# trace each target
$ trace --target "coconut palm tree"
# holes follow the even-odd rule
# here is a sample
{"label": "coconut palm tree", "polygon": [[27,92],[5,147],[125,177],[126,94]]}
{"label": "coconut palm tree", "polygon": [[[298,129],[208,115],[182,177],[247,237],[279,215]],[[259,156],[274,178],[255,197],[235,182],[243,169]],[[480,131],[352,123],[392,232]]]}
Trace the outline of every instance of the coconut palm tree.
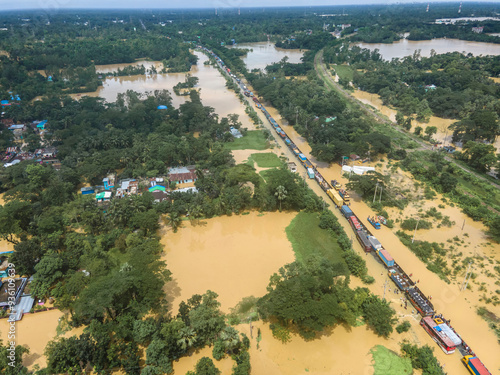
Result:
{"label": "coconut palm tree", "polygon": [[240,344],[240,340],[238,332],[236,329],[230,326],[226,326],[221,332],[219,338],[222,342],[224,347],[227,352],[231,353],[236,349],[237,349]]}
{"label": "coconut palm tree", "polygon": [[190,348],[195,344],[197,339],[196,334],[194,329],[190,327],[183,327],[179,332],[181,337],[177,340],[177,343],[184,351],[189,349]]}
{"label": "coconut palm tree", "polygon": [[178,228],[181,226],[182,222],[182,221],[177,212],[171,212],[167,217],[166,219],[166,223],[170,225],[175,233],[176,233]]}
{"label": "coconut palm tree", "polygon": [[189,216],[191,223],[199,223],[199,218],[200,218],[202,214],[201,207],[198,205],[194,204],[190,206],[188,210]]}
{"label": "coconut palm tree", "polygon": [[283,200],[286,199],[287,195],[286,196],[287,192],[284,186],[280,185],[276,188],[275,196],[277,197],[277,198],[279,202],[279,209],[280,213],[282,211],[281,206]]}

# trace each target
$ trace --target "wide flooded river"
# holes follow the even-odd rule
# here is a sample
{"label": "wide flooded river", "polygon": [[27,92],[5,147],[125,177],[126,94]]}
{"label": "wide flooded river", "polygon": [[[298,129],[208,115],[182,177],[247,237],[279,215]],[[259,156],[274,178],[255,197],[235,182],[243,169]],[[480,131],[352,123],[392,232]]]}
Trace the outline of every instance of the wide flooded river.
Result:
{"label": "wide flooded river", "polygon": [[274,43],[268,42],[259,42],[255,43],[248,43],[238,44],[234,46],[227,46],[230,48],[243,48],[252,50],[245,56],[242,58],[249,70],[256,69],[260,69],[264,70],[267,65],[278,62],[285,57],[288,57],[288,62],[293,63],[300,63],[304,52],[304,50],[294,49],[284,49],[275,47]]}
{"label": "wide flooded river", "polygon": [[390,60],[393,58],[401,58],[413,55],[414,51],[420,50],[421,56],[429,57],[432,49],[438,54],[442,54],[450,52],[460,52],[466,54],[471,53],[475,56],[484,55],[500,55],[500,44],[476,42],[453,39],[440,38],[438,39],[419,41],[411,41],[406,39],[402,39],[396,42],[390,44],[380,43],[357,43],[354,45],[372,50],[378,49],[384,60]]}

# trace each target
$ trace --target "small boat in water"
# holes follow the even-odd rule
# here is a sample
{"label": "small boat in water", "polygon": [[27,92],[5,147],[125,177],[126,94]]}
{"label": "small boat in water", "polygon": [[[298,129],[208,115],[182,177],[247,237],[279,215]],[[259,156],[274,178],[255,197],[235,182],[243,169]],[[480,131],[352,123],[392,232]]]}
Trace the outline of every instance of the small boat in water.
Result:
{"label": "small boat in water", "polygon": [[387,221],[385,217],[380,215],[378,216],[378,220],[381,224],[386,225],[387,225]]}

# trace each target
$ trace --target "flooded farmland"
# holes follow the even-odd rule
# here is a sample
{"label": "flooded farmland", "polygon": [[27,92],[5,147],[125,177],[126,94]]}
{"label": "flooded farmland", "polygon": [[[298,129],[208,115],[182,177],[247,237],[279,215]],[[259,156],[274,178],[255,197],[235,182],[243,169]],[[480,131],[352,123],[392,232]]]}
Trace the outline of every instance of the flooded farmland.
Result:
{"label": "flooded farmland", "polygon": [[[175,314],[179,302],[188,298],[194,293],[202,293],[208,289],[218,292],[223,312],[227,312],[242,298],[249,295],[260,296],[266,293],[265,287],[269,280],[269,276],[281,266],[294,260],[293,253],[284,231],[295,213],[267,213],[261,217],[257,212],[242,216],[220,217],[206,220],[206,224],[193,226],[187,222],[177,233],[162,230],[162,242],[165,247],[165,259],[168,267],[173,273],[173,280],[165,287]],[[374,345],[383,345],[399,353],[399,342],[405,338],[421,345],[425,344],[434,345],[427,334],[418,326],[418,315],[399,306],[399,295],[390,293],[386,296],[397,311],[398,317],[412,322],[412,329],[404,335],[393,334],[389,339],[380,338],[364,326],[348,329],[341,327],[325,331],[316,340],[306,341],[295,334],[287,345],[274,339],[267,323],[253,322],[251,332],[249,324],[241,324],[237,328],[251,339],[250,351],[252,371],[257,374],[302,374],[307,372],[314,374],[374,374],[369,351]],[[211,348],[204,348],[199,351],[174,363],[176,373],[183,373],[193,369],[197,361],[204,356],[211,356]],[[466,375],[466,371],[457,358],[446,356],[441,350],[435,350],[435,355],[453,374]],[[383,293],[383,285],[388,276],[376,274],[377,283],[370,288],[379,295]],[[229,373],[234,362],[226,358],[221,362],[214,362],[224,375]],[[262,340],[257,344],[257,329],[261,331]],[[354,279],[353,287],[359,283]]]}
{"label": "flooded farmland", "polygon": [[284,230],[295,215],[294,213],[270,213],[260,214],[252,212],[247,215],[224,216],[206,220],[198,225],[193,226],[186,221],[178,232],[174,233],[164,227],[162,237],[167,267],[173,274],[173,280],[166,285],[166,292],[175,313],[180,302],[189,298],[194,294],[203,294],[207,289],[218,293],[222,311],[227,312],[244,297],[251,296],[259,297],[265,294],[270,276],[282,266],[295,260],[291,246],[286,237]]}
{"label": "flooded farmland", "polygon": [[[476,307],[483,304],[478,300],[482,297],[478,291],[479,285],[475,284],[471,290],[460,291],[460,282],[453,284],[448,284],[426,268],[425,264],[418,259],[407,247],[402,244],[394,233],[398,228],[391,230],[385,227],[374,234],[402,267],[413,274],[413,278],[420,281],[419,287],[427,294],[432,296],[432,301],[439,312],[444,314],[447,318],[452,320],[452,324],[472,348],[477,352],[488,367],[493,369],[500,368],[500,361],[495,354],[500,348],[494,332],[489,328],[487,323],[476,314]],[[278,113],[265,102],[267,109],[280,124],[289,137],[301,150],[317,168],[328,181],[335,179],[345,185],[348,181],[342,174],[340,166],[317,161],[310,153],[311,149],[304,138],[282,120]],[[474,246],[468,245],[472,248],[480,249],[477,245],[483,246],[486,255],[491,256],[490,247],[494,253],[498,252],[498,244],[491,248],[484,238],[484,233],[480,230],[473,230],[475,224],[468,220],[465,215],[457,209],[451,219],[461,226],[462,222],[466,219],[466,227],[471,236],[469,240]],[[376,280],[375,285],[369,288],[379,295],[383,294],[385,281],[388,280],[384,267],[373,255],[369,254],[365,257],[369,272]],[[361,198],[352,194],[352,209],[365,225],[369,225],[365,218],[375,214]],[[447,369],[457,366],[454,374],[463,370],[457,354],[454,358],[443,355],[442,361],[446,364]],[[421,339],[420,345],[427,344],[436,348],[435,353],[441,359],[439,349],[425,332],[419,326],[416,332],[421,332],[425,334]],[[309,186],[328,203],[332,203],[326,195],[313,180],[308,180]],[[336,209],[331,207],[348,234],[352,238],[352,231],[345,220]],[[295,160],[294,156],[280,139],[279,142],[282,152],[291,160]],[[365,254],[355,239],[353,245],[355,250],[361,254]],[[490,287],[492,281],[482,274],[481,282],[490,283]],[[437,237],[441,236],[440,242],[448,240],[445,236],[436,232]],[[498,307],[487,306],[498,314]],[[454,226],[447,235],[453,236],[452,231],[458,231]],[[299,169],[300,175],[305,175],[304,171]],[[376,161],[369,165],[376,167]],[[421,239],[426,240],[425,234]]]}
{"label": "flooded farmland", "polygon": [[[452,124],[459,120],[451,119],[447,119],[435,116],[431,116],[429,122],[425,123],[423,122],[413,121],[411,132],[418,126],[422,127],[424,129],[429,126],[435,126],[437,129],[437,133],[432,136],[434,140],[442,142],[443,145],[452,145],[452,135],[453,131],[447,128]],[[363,103],[371,106],[377,110],[380,113],[388,118],[395,123],[395,118],[397,110],[384,105],[379,95],[359,90],[354,90],[351,95]],[[497,138],[494,145],[500,152],[500,139]]]}

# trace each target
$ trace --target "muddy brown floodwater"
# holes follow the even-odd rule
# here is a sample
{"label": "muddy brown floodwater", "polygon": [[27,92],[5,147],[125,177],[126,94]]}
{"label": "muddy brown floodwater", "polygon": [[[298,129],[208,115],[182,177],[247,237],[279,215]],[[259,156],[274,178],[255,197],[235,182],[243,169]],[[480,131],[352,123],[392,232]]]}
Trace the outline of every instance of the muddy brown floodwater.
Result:
{"label": "muddy brown floodwater", "polygon": [[[452,124],[459,120],[442,118],[435,116],[431,116],[430,120],[426,123],[415,121],[412,122],[412,126],[411,133],[418,126],[422,127],[424,131],[429,126],[435,126],[437,129],[437,133],[432,138],[437,141],[441,141],[443,145],[451,145],[453,131],[447,128]],[[363,103],[373,107],[392,121],[395,122],[395,118],[397,110],[384,105],[382,101],[378,95],[359,90],[355,90],[351,95]],[[498,151],[500,151],[500,139],[498,138],[494,144]]]}
{"label": "muddy brown floodwater", "polygon": [[[403,245],[392,231],[384,227],[374,234],[402,267],[409,273],[413,273],[413,278],[420,281],[419,287],[427,294],[432,296],[432,300],[438,312],[443,313],[446,318],[452,320],[452,324],[474,350],[478,354],[489,369],[494,371],[500,367],[500,359],[497,355],[500,349],[496,336],[489,328],[487,323],[476,314],[476,307],[484,304],[478,301],[481,297],[476,286],[472,290],[460,291],[459,285],[453,284],[449,285],[428,269],[407,247]],[[278,122],[292,140],[318,169],[323,176],[328,180],[336,179],[344,185],[349,181],[342,176],[340,165],[320,162],[310,155],[311,149],[306,140],[302,137],[290,126],[283,121],[275,109],[265,103],[266,108]],[[388,280],[385,270],[381,263],[371,254],[366,255],[353,237],[353,232],[339,212],[331,206],[331,208],[353,241],[354,250],[365,257],[369,272],[377,281],[370,288],[375,294],[384,295],[384,281]],[[435,348],[435,353],[439,360],[446,365],[446,369],[451,374],[466,374],[467,372],[460,363],[458,354],[451,356],[446,356],[418,324],[416,317],[414,321],[416,342],[422,345],[427,344]],[[351,207],[364,224],[368,224],[365,218],[376,214],[358,197],[353,195]],[[332,203],[326,195],[313,180],[307,179],[308,185],[327,202]],[[295,158],[281,139],[277,139],[281,149],[289,159],[295,161]],[[466,216],[462,214],[458,217],[450,217],[460,225]],[[487,307],[498,314],[499,307],[493,307],[490,303]],[[389,287],[394,288],[393,284],[389,281]],[[397,300],[394,306],[398,312]],[[299,170],[300,174],[304,176],[304,171]],[[410,313],[403,309],[402,314]],[[269,124],[265,122],[266,127],[270,128]],[[480,236],[479,243],[484,240]],[[444,238],[438,242],[445,242]],[[476,239],[469,240],[473,243]],[[426,239],[424,234],[422,240]]]}
{"label": "muddy brown floodwater", "polygon": [[183,222],[183,227],[176,234],[167,228],[163,228],[161,241],[164,246],[164,257],[168,268],[172,273],[173,280],[167,284],[165,289],[173,312],[176,313],[180,302],[188,299],[194,294],[203,294],[207,289],[218,293],[222,311],[227,312],[243,298],[249,296],[259,297],[264,295],[271,275],[283,265],[294,261],[294,253],[284,231],[296,213],[267,213],[260,216],[256,211],[246,215],[223,216],[202,221],[199,225],[193,226],[187,221]]}
{"label": "muddy brown floodwater", "polygon": [[[209,59],[206,55],[198,51],[193,51],[198,58],[198,63],[191,68],[189,75],[199,77],[197,88],[201,88],[200,95],[203,104],[214,108],[215,113],[221,118],[233,113],[239,115],[239,120],[243,126],[249,129],[254,129],[254,124],[245,112],[245,108],[241,103],[235,93],[225,87],[226,81],[219,71],[212,66],[203,64]],[[103,85],[94,92],[71,94],[73,98],[78,99],[84,96],[101,97],[108,102],[116,101],[118,94],[131,90],[141,93],[151,93],[157,90],[169,90],[172,96],[172,105],[177,107],[189,100],[189,96],[178,96],[173,91],[173,86],[185,80],[186,73],[168,73],[164,74],[152,74],[115,77],[108,77],[103,81]],[[95,67],[98,72],[107,73],[122,69],[127,66],[144,64],[147,69],[154,65],[161,69],[161,62],[144,60],[129,64],[121,64],[99,65]]]}
{"label": "muddy brown floodwater", "polygon": [[260,69],[264,70],[266,66],[278,62],[285,57],[287,57],[289,63],[300,63],[305,50],[276,48],[274,43],[266,42],[258,42],[254,43],[243,43],[232,46],[228,46],[228,48],[237,48],[252,49],[242,58],[249,70],[256,69]]}
{"label": "muddy brown floodwater", "polygon": [[[250,295],[259,296],[265,294],[270,275],[277,271],[279,267],[294,260],[293,251],[284,231],[295,213],[267,213],[262,216],[254,212],[247,215],[208,219],[205,225],[193,226],[187,222],[177,233],[162,228],[162,242],[165,246],[165,259],[174,279],[165,286],[175,314],[179,302],[188,298],[195,293],[202,293],[209,289],[218,292],[223,311],[227,312],[243,298]],[[315,340],[306,341],[295,334],[287,345],[274,339],[267,323],[253,322],[252,333],[248,324],[238,325],[238,330],[247,334],[252,343],[250,351],[252,371],[256,374],[336,374],[374,374],[369,350],[376,345],[383,345],[399,353],[399,344],[404,338],[420,345],[433,343],[418,324],[418,316],[399,307],[399,296],[388,292],[387,297],[392,302],[400,318],[412,321],[412,330],[402,335],[393,334],[389,339],[380,338],[364,326],[347,329],[341,326],[324,332]],[[193,369],[199,359],[204,356],[211,357],[211,348],[204,348],[199,351],[174,363],[175,372],[181,374]],[[446,363],[452,374],[467,375],[458,358],[453,362],[439,349],[434,352],[442,363]],[[213,361],[224,375],[229,375],[234,362],[227,358],[220,362]],[[384,276],[377,276],[378,283],[373,288],[377,294],[383,293],[381,287],[386,278],[384,271]],[[262,340],[257,344],[257,331],[260,327]],[[352,283],[353,287],[363,285],[355,278]]]}
{"label": "muddy brown floodwater", "polygon": [[438,38],[436,39],[421,41],[414,41],[403,39],[389,44],[381,43],[357,43],[354,45],[372,50],[378,49],[383,59],[390,61],[394,58],[402,58],[406,56],[411,56],[416,50],[420,50],[420,56],[429,57],[433,49],[437,54],[442,54],[450,52],[458,52],[466,54],[471,53],[475,56],[484,55],[500,55],[500,44],[467,41],[456,39]]}
{"label": "muddy brown floodwater", "polygon": [[[15,327],[15,339],[16,345],[22,345],[28,347],[30,352],[25,357],[23,365],[31,367],[37,363],[42,368],[46,366],[46,359],[44,355],[45,348],[48,342],[56,338],[56,329],[59,323],[59,319],[63,317],[63,313],[57,309],[33,314],[25,314],[21,321],[16,322]],[[0,337],[3,341],[4,345],[12,340],[8,339],[9,324],[7,319],[0,319]],[[66,332],[62,337],[69,337],[75,335],[80,335],[83,331],[83,327]]]}

